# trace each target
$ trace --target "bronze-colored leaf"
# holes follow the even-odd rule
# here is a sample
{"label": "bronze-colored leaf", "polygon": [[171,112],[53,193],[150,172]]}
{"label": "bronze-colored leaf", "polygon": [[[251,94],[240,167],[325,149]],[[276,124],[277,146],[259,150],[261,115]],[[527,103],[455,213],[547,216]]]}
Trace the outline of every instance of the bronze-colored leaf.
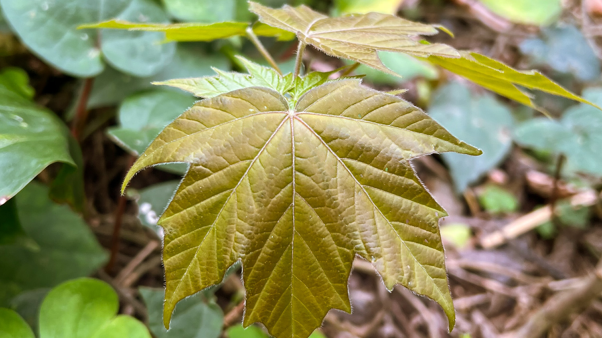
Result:
{"label": "bronze-colored leaf", "polygon": [[165,229],[164,258],[166,277],[165,326],[169,325],[172,311],[178,301],[221,281],[227,268],[238,260],[242,261],[246,295],[245,326],[261,321],[275,337],[307,338],[332,308],[350,312],[347,283],[355,254],[373,263],[389,289],[399,283],[417,293],[433,299],[443,307],[453,328],[455,315],[448,286],[438,221],[446,213],[428,193],[414,173],[409,160],[418,156],[448,151],[477,155],[480,151],[458,140],[419,109],[402,99],[361,86],[360,80],[352,79],[326,83],[307,92],[291,110],[285,96],[269,88],[254,87],[237,90],[198,102],[164,130],[137,161],[126,176],[124,188],[138,171],[160,163],[187,162],[190,168],[159,223]]}
{"label": "bronze-colored leaf", "polygon": [[268,25],[296,33],[300,41],[313,46],[329,55],[353,60],[390,74],[397,75],[382,64],[376,51],[390,51],[425,57],[432,55],[455,58],[460,56],[456,50],[449,46],[441,44],[424,44],[414,37],[425,35],[433,35],[438,32],[435,26],[413,22],[391,15],[379,13],[372,13],[334,18],[330,18],[305,6],[294,7],[286,6],[280,9],[273,9],[250,1],[250,10],[259,16],[260,20]]}

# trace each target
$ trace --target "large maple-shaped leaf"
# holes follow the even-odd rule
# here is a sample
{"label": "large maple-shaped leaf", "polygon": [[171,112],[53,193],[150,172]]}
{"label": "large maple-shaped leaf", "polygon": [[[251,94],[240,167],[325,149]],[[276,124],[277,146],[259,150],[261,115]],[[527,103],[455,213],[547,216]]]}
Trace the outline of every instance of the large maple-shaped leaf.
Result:
{"label": "large maple-shaped leaf", "polygon": [[274,336],[307,338],[331,308],[351,311],[346,283],[356,254],[373,263],[389,289],[399,283],[419,294],[432,298],[442,306],[453,328],[455,315],[447,280],[438,221],[446,213],[427,192],[414,173],[409,160],[417,156],[448,151],[477,155],[480,151],[458,140],[419,109],[402,99],[361,86],[360,80],[350,79],[327,83],[308,91],[292,109],[280,93],[265,87],[245,88],[198,102],[164,130],[137,161],[126,176],[124,188],[136,173],[146,167],[162,163],[187,162],[190,168],[159,223],[164,229],[164,262],[166,277],[165,326],[169,325],[171,314],[178,301],[221,281],[228,267],[242,259],[246,296],[245,326],[261,321]]}
{"label": "large maple-shaped leaf", "polygon": [[423,24],[410,21],[391,15],[379,13],[371,13],[334,18],[330,18],[303,5],[298,7],[285,6],[280,9],[269,8],[250,1],[250,10],[259,16],[260,20],[266,24],[277,28],[295,33],[300,41],[313,46],[329,55],[353,60],[390,74],[398,75],[383,65],[376,51],[390,51],[425,57],[432,55],[447,57],[460,57],[459,53],[451,47],[443,44],[423,44],[414,37],[424,35],[433,35],[438,32],[436,26]]}

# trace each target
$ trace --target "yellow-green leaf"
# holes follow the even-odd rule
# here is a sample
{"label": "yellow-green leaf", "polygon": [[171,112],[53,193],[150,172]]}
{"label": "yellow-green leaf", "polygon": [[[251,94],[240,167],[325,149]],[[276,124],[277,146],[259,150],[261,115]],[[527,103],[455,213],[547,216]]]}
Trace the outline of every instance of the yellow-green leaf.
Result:
{"label": "yellow-green leaf", "polygon": [[269,88],[255,87],[242,89],[198,102],[164,130],[135,163],[125,178],[123,189],[138,171],[160,163],[187,162],[191,166],[159,223],[164,229],[164,262],[166,277],[166,299],[164,309],[164,325],[169,326],[172,311],[178,301],[221,281],[227,269],[238,260],[242,260],[246,297],[245,326],[261,321],[275,337],[307,338],[321,323],[327,312],[334,308],[351,312],[347,284],[355,254],[371,262],[380,273],[388,289],[400,284],[439,303],[449,318],[450,328],[454,325],[455,315],[447,280],[438,221],[446,213],[429,194],[414,173],[408,160],[427,154],[450,151],[478,155],[480,151],[458,140],[419,109],[400,98],[363,87],[357,78],[326,83],[307,92],[291,110],[285,96]]}
{"label": "yellow-green leaf", "polygon": [[273,69],[260,65],[238,55],[237,57],[250,74],[245,74],[234,72],[225,72],[214,68],[217,76],[194,78],[175,79],[159,82],[152,82],[156,85],[163,85],[178,88],[191,93],[198,97],[209,98],[239,89],[257,86],[271,88],[283,94],[287,92],[293,85],[293,80],[292,73],[282,76]]}
{"label": "yellow-green leaf", "polygon": [[[148,31],[165,32],[165,42],[178,41],[210,41],[227,38],[235,36],[243,36],[247,34],[246,30],[249,24],[245,22],[222,22],[206,24],[207,23],[182,23],[170,24],[148,23],[137,23],[115,19],[93,24],[80,25],[78,29],[100,28],[105,29],[117,29],[135,31]],[[261,36],[269,36],[276,37],[280,40],[289,40],[292,38],[290,33],[273,27],[268,27],[265,25],[255,25],[253,28],[254,33]]]}
{"label": "yellow-green leaf", "polygon": [[300,41],[313,46],[329,55],[353,60],[390,74],[397,75],[382,64],[376,51],[390,51],[425,57],[432,55],[455,58],[460,56],[456,50],[449,46],[442,44],[423,44],[415,37],[425,35],[433,35],[438,32],[435,26],[412,22],[389,14],[373,13],[361,14],[335,18],[330,18],[303,5],[296,7],[285,6],[280,9],[273,9],[250,1],[250,10],[259,16],[260,20],[268,25],[295,33]]}
{"label": "yellow-green leaf", "polygon": [[430,56],[427,60],[433,63],[470,80],[500,95],[516,101],[525,105],[538,109],[532,101],[530,96],[515,86],[517,85],[531,89],[535,89],[555,95],[564,97],[600,108],[598,106],[570,92],[537,71],[519,71],[508,66],[503,63],[480,54],[476,53],[462,51],[462,58],[453,59],[434,56]]}

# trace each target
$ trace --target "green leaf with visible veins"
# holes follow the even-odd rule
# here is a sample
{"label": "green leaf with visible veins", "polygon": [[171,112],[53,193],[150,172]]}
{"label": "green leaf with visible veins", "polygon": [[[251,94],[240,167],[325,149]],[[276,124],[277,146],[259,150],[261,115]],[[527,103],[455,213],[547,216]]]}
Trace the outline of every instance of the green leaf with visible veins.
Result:
{"label": "green leaf with visible veins", "polygon": [[300,41],[313,46],[325,53],[332,56],[349,59],[356,61],[390,74],[398,75],[383,65],[376,51],[390,51],[425,57],[432,55],[455,58],[460,56],[456,50],[449,46],[441,44],[424,44],[413,37],[424,35],[435,35],[438,31],[435,26],[413,22],[392,15],[379,13],[371,13],[334,18],[330,18],[303,5],[298,7],[285,6],[281,9],[273,9],[250,1],[250,11],[258,15],[261,21],[268,25],[295,33]]}
{"label": "green leaf with visible veins", "polygon": [[532,101],[530,96],[515,86],[518,85],[526,88],[539,90],[548,93],[592,105],[600,109],[597,105],[570,92],[537,71],[518,71],[498,61],[477,53],[461,51],[462,58],[453,59],[436,56],[429,56],[427,60],[433,63],[470,80],[500,95],[528,106],[538,109]]}
{"label": "green leaf with visible veins", "polygon": [[[87,24],[77,27],[80,29],[92,28],[117,29],[135,31],[142,31],[165,32],[165,41],[210,41],[238,36],[244,36],[247,34],[246,30],[249,24],[245,22],[228,22],[206,23],[183,23],[171,24],[149,23],[136,23],[123,20],[114,19],[93,24]],[[288,32],[281,30],[277,28],[264,25],[255,25],[253,28],[254,33],[259,36],[278,37],[279,40],[289,40],[293,38]]]}
{"label": "green leaf with visible veins", "polygon": [[357,78],[331,82],[308,91],[291,110],[285,96],[271,89],[259,87],[246,88],[201,101],[164,129],[126,175],[123,189],[139,170],[161,163],[188,162],[191,166],[159,223],[164,229],[164,263],[166,275],[165,327],[169,326],[171,315],[177,302],[220,281],[228,267],[242,259],[246,297],[245,326],[261,321],[275,337],[306,338],[320,325],[327,312],[334,308],[350,312],[347,283],[356,254],[373,263],[389,290],[399,283],[440,303],[449,319],[450,328],[454,327],[455,315],[447,280],[438,220],[446,214],[416,177],[409,160],[418,156],[449,151],[478,155],[481,151],[458,140],[419,109],[402,99],[364,87]]}

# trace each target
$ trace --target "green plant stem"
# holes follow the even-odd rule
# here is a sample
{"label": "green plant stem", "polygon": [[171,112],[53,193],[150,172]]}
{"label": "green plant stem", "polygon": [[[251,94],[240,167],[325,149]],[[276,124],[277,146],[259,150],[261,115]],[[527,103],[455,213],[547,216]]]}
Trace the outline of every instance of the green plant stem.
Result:
{"label": "green plant stem", "polygon": [[303,55],[306,45],[304,42],[300,41],[299,42],[295,64],[294,74],[293,77],[295,78],[299,76],[303,60]]}
{"label": "green plant stem", "polygon": [[259,51],[262,55],[275,70],[281,75],[283,75],[281,69],[280,69],[275,61],[263,45],[259,39],[254,33],[251,26],[249,26],[246,30],[247,36]]}
{"label": "green plant stem", "polygon": [[342,74],[341,72],[340,78],[342,78],[349,75],[354,71],[360,66],[360,63],[358,61],[351,66],[346,69]]}

